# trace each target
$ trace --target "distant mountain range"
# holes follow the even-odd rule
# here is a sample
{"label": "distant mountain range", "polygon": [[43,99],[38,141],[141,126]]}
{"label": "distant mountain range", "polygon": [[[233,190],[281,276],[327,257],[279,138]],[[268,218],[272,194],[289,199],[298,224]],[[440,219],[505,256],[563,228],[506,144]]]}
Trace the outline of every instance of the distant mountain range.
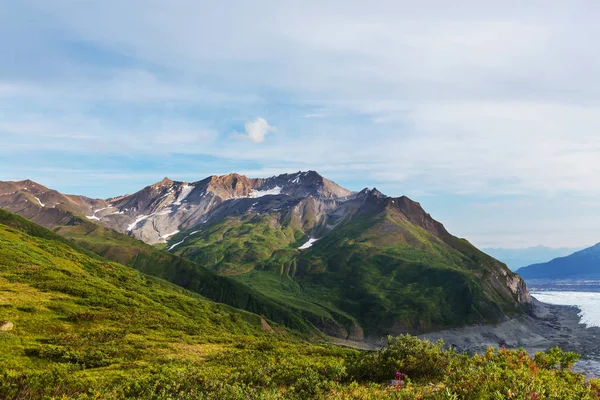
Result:
{"label": "distant mountain range", "polygon": [[552,248],[544,246],[534,246],[536,247],[520,248],[483,248],[482,251],[499,260],[505,263],[511,270],[515,271],[522,267],[528,266],[533,264],[542,263],[552,260],[555,258],[567,256],[581,249],[582,248]]}
{"label": "distant mountain range", "polygon": [[96,199],[59,193],[32,181],[0,182],[0,207],[29,219],[104,257],[170,281],[214,300],[264,316],[270,320],[301,330],[318,329],[329,335],[356,340],[368,339],[387,334],[427,332],[460,325],[501,321],[511,315],[517,315],[531,307],[531,299],[523,280],[500,262],[478,250],[467,241],[453,236],[417,203],[406,197],[391,198],[374,189],[350,192],[312,170],[256,179],[237,174],[214,176],[195,182],[177,182],[166,178],[133,194],[107,199]]}
{"label": "distant mountain range", "polygon": [[577,252],[565,257],[559,257],[548,262],[535,264],[518,269],[518,273],[525,279],[552,279],[556,280],[561,279],[600,279],[600,243],[593,246]]}

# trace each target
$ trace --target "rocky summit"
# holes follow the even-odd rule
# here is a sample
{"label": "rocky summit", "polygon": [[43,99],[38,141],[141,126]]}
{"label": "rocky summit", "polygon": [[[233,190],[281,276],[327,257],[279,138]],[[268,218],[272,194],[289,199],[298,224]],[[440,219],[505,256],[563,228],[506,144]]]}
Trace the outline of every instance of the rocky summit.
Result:
{"label": "rocky summit", "polygon": [[[71,239],[92,251],[188,287],[193,287],[195,267],[229,278],[245,289],[250,303],[235,299],[235,304],[286,324],[316,328],[329,335],[345,339],[374,341],[386,334],[429,332],[455,326],[500,321],[528,310],[533,306],[524,281],[503,264],[478,250],[467,241],[451,234],[416,202],[404,196],[395,199],[368,187],[356,193],[343,188],[313,170],[264,178],[251,178],[237,174],[214,176],[195,182],[179,182],[166,178],[135,193],[108,199],[92,199],[81,196],[65,195],[34,182],[0,182],[0,207],[30,219]],[[167,260],[185,260],[190,263],[176,273],[169,269]],[[146,243],[134,244],[127,235]]]}

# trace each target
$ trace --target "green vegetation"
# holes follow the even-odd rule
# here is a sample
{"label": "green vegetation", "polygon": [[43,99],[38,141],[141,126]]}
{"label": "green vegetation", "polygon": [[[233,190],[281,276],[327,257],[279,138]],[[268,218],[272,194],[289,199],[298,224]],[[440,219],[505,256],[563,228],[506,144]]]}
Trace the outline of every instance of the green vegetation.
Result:
{"label": "green vegetation", "polygon": [[90,222],[78,217],[72,217],[68,224],[54,228],[55,232],[84,248],[107,259],[132,267],[141,272],[164,279],[177,285],[200,294],[209,299],[264,316],[269,319],[294,329],[307,333],[311,332],[316,333],[314,327],[301,316],[292,310],[284,303],[280,303],[230,278],[217,275],[198,264],[146,244],[136,239]]}
{"label": "green vegetation", "polygon": [[[482,398],[549,399],[599,399],[600,383],[568,370],[578,355],[554,349],[530,358],[523,351],[489,350],[486,354],[470,356],[443,349],[442,343],[422,342],[411,336],[390,337],[387,346],[377,352],[364,352],[327,345],[306,343],[306,338],[290,332],[253,314],[210,301],[197,294],[93,254],[43,228],[6,212],[0,212],[0,326],[10,320],[13,329],[0,332],[0,398],[7,399],[368,399],[478,399]],[[389,385],[397,370],[404,375],[400,385]]]}
{"label": "green vegetation", "polygon": [[259,215],[247,214],[242,216],[227,218],[221,222],[209,226],[192,235],[188,233],[183,233],[172,238],[171,242],[176,243],[187,237],[185,241],[175,249],[175,253],[198,263],[217,272],[227,275],[237,275],[251,271],[269,259],[277,250],[291,248],[293,244],[299,244],[305,235],[301,230],[286,222],[279,212],[268,215]]}
{"label": "green vegetation", "polygon": [[284,304],[326,333],[337,336],[361,339],[363,335],[373,337],[390,334],[426,332],[473,323],[497,322],[507,315],[515,315],[522,312],[518,299],[508,288],[508,279],[513,275],[503,265],[478,250],[466,241],[446,234],[442,238],[411,222],[393,204],[374,211],[361,213],[343,222],[308,249],[297,250],[308,238],[299,228],[304,223],[289,216],[292,212],[280,211],[267,215],[247,214],[228,218],[205,227],[198,233],[183,232],[172,239],[170,243],[184,242],[175,248],[174,252],[218,273],[233,277],[280,304]]}

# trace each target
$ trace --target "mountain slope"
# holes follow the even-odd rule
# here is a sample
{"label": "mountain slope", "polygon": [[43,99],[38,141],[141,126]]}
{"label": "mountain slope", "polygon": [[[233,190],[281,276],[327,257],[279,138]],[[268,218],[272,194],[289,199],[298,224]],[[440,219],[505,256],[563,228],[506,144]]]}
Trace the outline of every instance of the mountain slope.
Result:
{"label": "mountain slope", "polygon": [[531,300],[523,281],[503,264],[479,251],[467,242],[451,235],[416,203],[405,197],[390,198],[373,189],[363,191],[342,201],[324,203],[319,207],[306,208],[307,199],[284,199],[269,212],[251,209],[240,215],[229,216],[176,235],[168,245],[170,250],[223,274],[231,275],[264,293],[319,315],[326,313],[335,317],[338,324],[324,329],[327,333],[354,339],[406,332],[417,333],[471,323],[499,321],[507,315],[516,315],[531,306]]}
{"label": "mountain slope", "polygon": [[48,228],[66,223],[75,214],[92,219],[96,219],[94,210],[101,210],[106,208],[108,204],[105,200],[92,199],[82,196],[65,195],[29,180],[14,182],[0,182],[0,208],[13,212]]}
{"label": "mountain slope", "polygon": [[14,328],[0,339],[0,364],[7,368],[26,368],[54,363],[77,364],[92,368],[151,362],[180,351],[169,343],[190,341],[197,343],[208,337],[218,337],[225,342],[236,335],[262,335],[261,322],[258,316],[215,303],[170,283],[138,272],[128,267],[113,263],[80,249],[59,236],[16,215],[0,210],[0,320],[11,322]]}
{"label": "mountain slope", "polygon": [[[556,398],[596,398],[600,383],[568,370],[578,356],[555,349],[530,358],[522,351],[505,350],[469,357],[442,348],[444,344],[425,342],[407,336],[389,339],[387,346],[377,352],[363,352],[303,342],[297,337],[270,326],[258,316],[208,301],[200,296],[169,283],[106,260],[31,222],[0,209],[0,378],[0,398],[8,400],[43,399],[287,399],[388,398],[396,397],[421,398],[443,397],[466,398],[510,397],[529,398],[536,393],[553,393]],[[407,378],[401,390],[388,383],[400,371],[405,371]]]}
{"label": "mountain slope", "polygon": [[224,203],[232,200],[243,199],[248,200],[241,206],[263,204],[266,197],[278,196],[297,198],[312,196],[321,199],[328,199],[349,196],[351,192],[324,178],[313,171],[282,175],[265,179],[255,178],[248,178],[242,175],[232,174],[221,176],[212,176],[194,183],[174,182],[167,178],[134,194],[107,200],[108,208],[95,211],[99,222],[105,226],[133,236],[150,244],[163,243],[180,231],[205,222],[211,217],[210,213]]}
{"label": "mountain slope", "polygon": [[131,267],[144,273],[161,278],[204,296],[209,299],[257,314],[297,330],[307,332],[315,329],[304,318],[286,305],[274,301],[267,296],[255,291],[240,283],[228,278],[217,275],[198,264],[148,245],[136,239],[98,225],[77,217],[73,217],[68,223],[54,228],[55,232],[98,255]]}
{"label": "mountain slope", "polygon": [[518,269],[518,273],[525,279],[600,279],[600,243],[588,248],[574,253],[568,256],[554,259],[546,263],[535,264]]}
{"label": "mountain slope", "polygon": [[[523,281],[499,262],[479,251],[466,241],[453,236],[415,202],[405,197],[391,198],[374,189],[353,193],[342,188],[312,170],[262,179],[255,179],[236,174],[209,177],[195,183],[175,182],[167,179],[133,194],[106,200],[98,200],[91,215],[83,216],[76,210],[70,213],[80,222],[62,222],[54,229],[61,234],[72,238],[93,251],[190,288],[190,283],[203,281],[198,265],[243,283],[238,287],[259,295],[262,308],[229,300],[237,298],[227,288],[225,296],[207,296],[261,314],[290,326],[307,328],[313,325],[330,335],[352,339],[377,338],[385,334],[418,333],[472,323],[495,322],[528,309],[532,303]],[[102,231],[94,223],[139,238],[194,262],[193,267],[177,258],[170,259],[156,249],[140,251],[139,244],[132,247],[133,239]],[[148,254],[153,254],[151,263],[144,262]],[[39,214],[50,211],[40,207]],[[178,266],[169,270],[169,263]]]}

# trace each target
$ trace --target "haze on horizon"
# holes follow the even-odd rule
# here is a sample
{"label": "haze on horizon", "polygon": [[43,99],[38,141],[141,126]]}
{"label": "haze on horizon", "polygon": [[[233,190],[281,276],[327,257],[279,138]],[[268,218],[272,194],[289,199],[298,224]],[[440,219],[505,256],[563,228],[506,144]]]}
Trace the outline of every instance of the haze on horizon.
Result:
{"label": "haze on horizon", "polygon": [[473,1],[446,2],[358,1],[306,1],[297,6],[274,1],[181,1],[169,3],[147,0],[90,2],[6,0],[0,6],[0,180],[31,179],[60,191],[104,198],[136,191],[167,176],[176,180],[197,181],[209,175],[236,172],[255,177],[312,169],[353,191],[375,186],[387,195],[412,197],[455,235],[466,238],[479,247],[584,247],[600,241],[600,82],[596,77],[600,64],[595,38],[600,36],[600,6],[597,2],[509,1],[491,5]]}

